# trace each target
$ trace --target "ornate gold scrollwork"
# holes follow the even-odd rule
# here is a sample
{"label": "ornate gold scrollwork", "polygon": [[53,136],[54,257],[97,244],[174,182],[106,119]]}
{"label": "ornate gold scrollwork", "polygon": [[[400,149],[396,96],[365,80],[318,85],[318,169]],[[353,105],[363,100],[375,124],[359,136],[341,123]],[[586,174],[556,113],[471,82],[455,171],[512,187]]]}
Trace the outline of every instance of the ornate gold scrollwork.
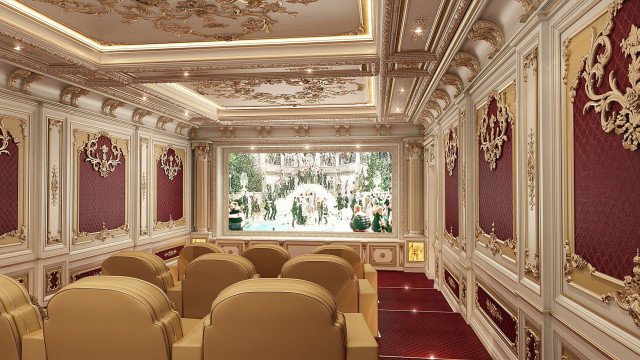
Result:
{"label": "ornate gold scrollwork", "polygon": [[[539,335],[535,332],[528,326],[524,326],[525,334],[525,354],[526,354],[525,358],[531,360],[536,360],[540,358],[540,353],[539,355],[540,349],[541,339]],[[533,352],[530,350],[533,344]]]}
{"label": "ornate gold scrollwork", "polygon": [[[100,146],[100,153],[98,153],[98,139],[102,135],[98,134],[89,141],[85,147],[86,161],[91,163],[94,170],[99,172],[101,177],[107,177],[110,172],[114,172],[118,164],[119,166],[122,152],[116,144],[112,144],[110,148],[105,145]],[[109,154],[109,150],[111,150],[111,154]]]}
{"label": "ornate gold scrollwork", "polygon": [[637,250],[637,254],[633,260],[634,263],[633,276],[625,276],[623,284],[625,288],[614,293],[609,293],[602,296],[603,301],[608,304],[612,301],[615,301],[618,306],[624,310],[626,310],[633,319],[636,325],[640,328],[640,250]]}
{"label": "ornate gold scrollwork", "polygon": [[494,303],[487,299],[486,303],[487,309],[489,313],[496,321],[500,322],[504,321],[501,313],[498,309],[496,305]]}
{"label": "ornate gold scrollwork", "polygon": [[0,120],[0,155],[4,154],[9,155],[10,155],[10,151],[6,150],[9,144],[10,136],[7,129],[6,129],[4,124],[4,120]]}
{"label": "ornate gold scrollwork", "polygon": [[168,155],[168,149],[161,154],[160,159],[160,164],[165,173],[169,179],[169,180],[173,180],[174,178],[182,167],[182,160],[177,153],[174,155]]}
{"label": "ornate gold scrollwork", "polygon": [[[601,127],[607,133],[613,132],[624,137],[622,141],[624,148],[633,151],[637,149],[640,141],[640,30],[636,25],[632,25],[628,37],[622,40],[620,46],[625,57],[631,57],[628,73],[628,77],[631,87],[626,88],[625,94],[618,88],[615,72],[609,73],[609,83],[611,90],[602,94],[598,94],[595,88],[601,86],[605,75],[605,68],[611,59],[613,51],[610,36],[614,27],[613,19],[622,5],[623,0],[615,0],[609,7],[609,17],[602,31],[596,35],[593,29],[591,49],[585,63],[585,69],[581,76],[585,79],[585,91],[590,100],[583,109],[585,113],[591,108],[601,115]],[[616,104],[620,106],[620,110],[614,110]]]}
{"label": "ornate gold scrollwork", "polygon": [[497,165],[497,160],[501,158],[503,145],[508,141],[507,132],[509,124],[513,124],[514,118],[507,105],[506,96],[506,92],[490,95],[488,103],[494,99],[497,101],[497,117],[494,115],[489,116],[488,108],[484,113],[478,124],[477,133],[484,155],[485,160],[489,163],[491,170],[495,170]]}
{"label": "ornate gold scrollwork", "polygon": [[512,238],[504,240],[499,240],[495,232],[495,224],[492,224],[492,228],[490,233],[487,235],[477,222],[476,225],[476,241],[480,241],[481,239],[485,239],[486,243],[480,242],[488,248],[494,256],[498,254],[506,256],[503,250],[503,246],[507,248],[512,250],[517,259],[517,234]]}
{"label": "ornate gold scrollwork", "polygon": [[[60,7],[65,11],[94,15],[100,15],[114,13],[120,15],[123,23],[131,24],[137,21],[150,21],[154,28],[167,32],[179,37],[188,35],[218,41],[229,41],[238,40],[258,32],[271,33],[273,27],[278,21],[271,16],[275,14],[285,14],[296,17],[297,12],[287,10],[281,3],[285,2],[291,4],[302,4],[307,5],[318,0],[287,0],[270,2],[266,0],[228,0],[211,3],[205,0],[194,0],[171,2],[164,0],[139,0],[135,1],[119,0],[37,0]],[[231,26],[222,20],[229,20],[240,23],[242,28],[241,32],[232,32],[225,34],[204,32],[191,25],[198,20],[202,22],[201,29],[218,30]]]}
{"label": "ornate gold scrollwork", "polygon": [[528,137],[527,150],[527,182],[529,202],[530,209],[533,210],[535,209],[536,199],[536,157],[535,134],[535,129],[529,129]]}
{"label": "ornate gold scrollwork", "polygon": [[456,128],[452,127],[445,134],[445,141],[444,145],[445,149],[445,159],[447,171],[448,171],[450,176],[453,176],[453,171],[455,168],[458,152],[458,137]]}
{"label": "ornate gold scrollwork", "polygon": [[51,170],[50,190],[51,194],[51,205],[53,206],[57,206],[58,202],[58,194],[59,186],[58,173],[58,169],[56,165],[52,165]]}
{"label": "ornate gold scrollwork", "polygon": [[574,269],[583,270],[587,270],[590,274],[594,274],[597,271],[595,267],[581,257],[581,256],[574,253],[571,253],[569,243],[567,240],[564,244],[565,252],[564,275],[566,283],[572,282],[572,277],[571,275]]}

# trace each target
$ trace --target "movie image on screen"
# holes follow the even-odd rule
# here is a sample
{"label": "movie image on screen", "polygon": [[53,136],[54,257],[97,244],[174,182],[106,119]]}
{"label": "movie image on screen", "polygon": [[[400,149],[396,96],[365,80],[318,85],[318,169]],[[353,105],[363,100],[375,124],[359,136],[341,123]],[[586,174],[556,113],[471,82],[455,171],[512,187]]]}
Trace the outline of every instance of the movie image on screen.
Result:
{"label": "movie image on screen", "polygon": [[230,152],[228,156],[228,201],[229,205],[228,228],[233,231],[275,232],[362,232],[391,233],[393,229],[392,176],[392,156],[390,152],[310,152],[262,153]]}

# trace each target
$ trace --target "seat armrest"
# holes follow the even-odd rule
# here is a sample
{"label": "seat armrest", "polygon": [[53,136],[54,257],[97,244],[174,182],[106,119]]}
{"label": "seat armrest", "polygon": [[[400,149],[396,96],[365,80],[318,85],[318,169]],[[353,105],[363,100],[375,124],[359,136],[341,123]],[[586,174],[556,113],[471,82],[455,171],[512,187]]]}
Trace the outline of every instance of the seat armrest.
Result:
{"label": "seat armrest", "polygon": [[180,277],[179,279],[177,260],[170,264],[172,265],[167,265],[168,268],[170,273],[172,274],[175,283],[181,280]]}
{"label": "seat armrest", "polygon": [[377,272],[373,266],[371,264],[365,263],[364,266],[364,273],[365,279],[369,280],[370,284],[371,284],[377,293],[378,290],[378,285]]}
{"label": "seat armrest", "polygon": [[182,319],[183,323],[183,328],[185,331],[182,338],[173,344],[172,351],[172,360],[201,360],[203,355],[203,337],[204,325],[206,317],[199,320],[195,319]]}
{"label": "seat armrest", "polygon": [[375,339],[372,335],[362,314],[358,313],[344,313],[347,330],[347,355],[346,360],[378,360],[378,345]]}
{"label": "seat armrest", "polygon": [[46,360],[46,353],[43,330],[41,329],[28,334],[27,334],[22,337],[22,360]]}
{"label": "seat armrest", "polygon": [[378,337],[378,295],[367,279],[359,279],[359,311],[364,317],[371,332],[374,337]]}
{"label": "seat armrest", "polygon": [[174,304],[175,308],[175,309],[179,314],[181,318],[183,313],[182,294],[182,286],[181,282],[179,282],[173,287],[168,289],[167,291],[167,295],[170,301]]}

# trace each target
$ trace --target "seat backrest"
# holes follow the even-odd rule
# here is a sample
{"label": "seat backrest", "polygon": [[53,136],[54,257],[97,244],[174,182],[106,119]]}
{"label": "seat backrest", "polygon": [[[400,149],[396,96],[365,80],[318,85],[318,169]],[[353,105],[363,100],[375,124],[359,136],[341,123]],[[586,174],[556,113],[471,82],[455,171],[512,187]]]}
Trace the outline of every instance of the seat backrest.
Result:
{"label": "seat backrest", "polygon": [[68,285],[53,296],[48,305],[49,318],[44,322],[44,332],[47,360],[130,360],[170,360],[172,344],[183,337],[181,320],[177,312],[173,311],[166,294],[157,287],[145,281],[133,278],[110,276],[97,276],[86,278]]}
{"label": "seat backrest", "polygon": [[210,318],[205,321],[203,349],[204,353],[204,360],[231,359],[236,360],[253,360],[257,359],[270,360],[344,360],[346,356],[346,328],[343,315],[337,311],[335,301],[327,291],[318,285],[298,279],[276,279],[268,278],[242,281],[223,290],[212,305]]}
{"label": "seat backrest", "polygon": [[106,259],[102,265],[102,271],[104,275],[117,276],[123,276],[135,278],[146,281],[160,288],[165,292],[170,288],[174,286],[174,280],[168,268],[162,259],[154,254],[138,251],[124,251],[113,255]]}
{"label": "seat backrest", "polygon": [[329,291],[334,297],[336,301],[338,311],[349,313],[358,313],[358,296],[359,282],[353,272],[351,265],[345,260],[336,256],[319,254],[309,254],[296,257],[290,260],[283,266],[281,276],[284,278],[295,278],[310,281],[323,287]]}
{"label": "seat backrest", "polygon": [[359,279],[364,279],[364,264],[358,252],[350,246],[342,245],[331,244],[318,247],[311,252],[314,254],[321,254],[332,255],[337,256],[344,259],[352,265],[354,273]]}
{"label": "seat backrest", "polygon": [[242,256],[252,262],[255,267],[258,274],[263,278],[276,278],[280,275],[282,267],[290,258],[290,255],[287,250],[280,246],[273,244],[257,244],[249,248],[243,252]]}
{"label": "seat backrest", "polygon": [[41,329],[42,325],[42,320],[38,308],[33,305],[27,292],[23,286],[16,280],[8,276],[0,275],[0,360],[18,360],[21,358],[22,340],[22,336]]}
{"label": "seat backrest", "polygon": [[227,287],[240,281],[252,278],[257,275],[253,264],[241,256],[229,254],[205,254],[192,261],[187,267],[185,272],[185,276],[182,281],[182,295],[183,317],[188,318],[204,318],[211,310],[211,305],[220,292]]}
{"label": "seat backrest", "polygon": [[187,245],[180,252],[177,265],[178,269],[178,280],[181,280],[184,276],[185,270],[188,264],[195,259],[205,254],[216,253],[225,253],[223,248],[215,244],[206,242],[207,243],[195,243]]}

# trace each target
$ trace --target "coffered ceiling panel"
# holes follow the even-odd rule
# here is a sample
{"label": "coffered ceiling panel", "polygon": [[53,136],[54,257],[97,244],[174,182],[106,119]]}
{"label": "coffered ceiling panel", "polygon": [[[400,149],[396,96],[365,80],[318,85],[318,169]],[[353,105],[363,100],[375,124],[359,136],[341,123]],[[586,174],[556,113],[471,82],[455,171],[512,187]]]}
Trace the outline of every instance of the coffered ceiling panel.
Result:
{"label": "coffered ceiling panel", "polygon": [[101,45],[130,45],[255,40],[267,40],[364,34],[367,21],[367,0],[18,0],[30,9]]}

